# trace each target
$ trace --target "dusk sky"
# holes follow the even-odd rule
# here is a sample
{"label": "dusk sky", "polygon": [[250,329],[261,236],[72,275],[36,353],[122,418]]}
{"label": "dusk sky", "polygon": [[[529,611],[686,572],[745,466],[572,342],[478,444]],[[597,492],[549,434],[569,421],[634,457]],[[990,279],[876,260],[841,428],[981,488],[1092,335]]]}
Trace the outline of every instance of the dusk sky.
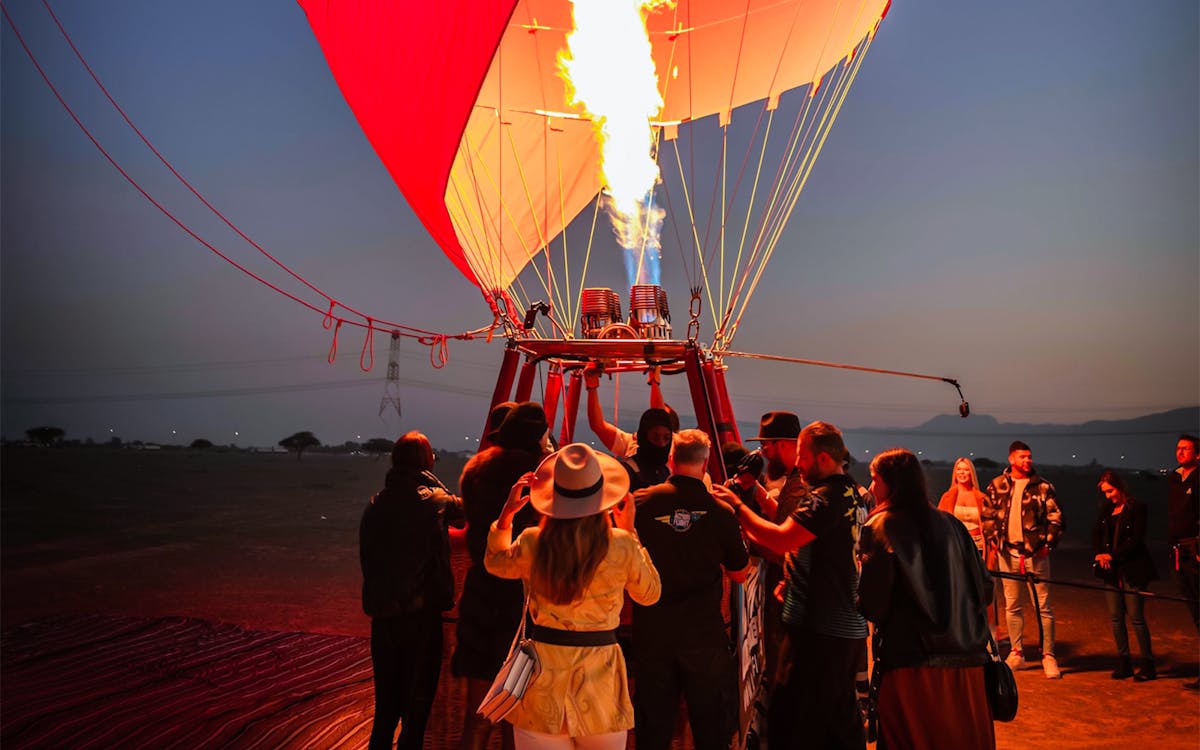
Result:
{"label": "dusk sky", "polygon": [[[1006,421],[1070,423],[1137,416],[1200,402],[1200,298],[1198,9],[1194,1],[935,3],[896,0],[862,66],[732,348],[959,378],[974,412]],[[73,438],[270,445],[297,430],[311,430],[326,444],[424,429],[439,448],[473,448],[494,384],[504,342],[451,341],[445,369],[431,368],[429,350],[408,339],[401,346],[403,420],[379,415],[389,338],[376,334],[373,372],[359,370],[362,331],[343,327],[335,365],[325,362],[331,338],[316,315],[237,272],[173,224],[120,176],[62,109],[5,23],[2,38],[1,429],[9,440],[40,424],[60,425]],[[99,77],[155,146],[245,233],[332,296],[380,318],[450,334],[488,324],[492,317],[477,291],[452,267],[415,218],[347,107],[299,5],[289,2],[56,1],[51,6]],[[738,419],[750,423],[768,409],[787,409],[847,426],[910,426],[957,409],[957,394],[945,384],[731,359],[728,381]],[[4,5],[50,78],[99,141],[146,190],[213,245],[280,284],[286,279],[188,194],[127,128],[87,76],[38,0],[12,0]],[[677,256],[666,254],[662,273],[675,311],[688,307]],[[631,420],[646,402],[636,376],[623,377],[622,414]],[[438,101],[413,102],[412,117],[437,118]],[[667,382],[668,402],[684,403],[685,383]]]}

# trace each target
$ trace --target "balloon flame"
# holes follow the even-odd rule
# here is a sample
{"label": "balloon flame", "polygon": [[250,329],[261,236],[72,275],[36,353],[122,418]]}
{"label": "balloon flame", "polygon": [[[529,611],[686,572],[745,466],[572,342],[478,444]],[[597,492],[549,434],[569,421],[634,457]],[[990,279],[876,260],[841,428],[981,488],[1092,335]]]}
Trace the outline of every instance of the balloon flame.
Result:
{"label": "balloon flame", "polygon": [[626,267],[632,284],[659,283],[660,231],[665,212],[654,205],[654,188],[660,173],[654,157],[656,134],[650,123],[659,116],[663,106],[645,19],[651,11],[674,4],[670,0],[573,0],[574,29],[567,36],[567,48],[558,54],[559,71],[566,84],[568,104],[581,106],[592,118],[601,153],[600,175],[606,186],[604,194],[617,239],[626,250]]}

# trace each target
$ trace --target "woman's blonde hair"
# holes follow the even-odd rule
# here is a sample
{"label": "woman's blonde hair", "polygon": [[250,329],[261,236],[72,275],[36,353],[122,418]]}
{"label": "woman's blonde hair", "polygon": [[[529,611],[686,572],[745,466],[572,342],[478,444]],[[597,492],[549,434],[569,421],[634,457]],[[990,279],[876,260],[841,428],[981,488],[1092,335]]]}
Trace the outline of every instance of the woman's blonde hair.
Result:
{"label": "woman's blonde hair", "polygon": [[532,568],[531,585],[532,590],[552,603],[563,605],[579,600],[590,583],[600,563],[607,554],[610,536],[610,526],[607,512],[573,519],[544,518],[540,531]]}
{"label": "woman's blonde hair", "polygon": [[957,485],[955,474],[959,463],[965,462],[969,470],[973,489],[982,492],[978,480],[976,470],[972,461],[966,457],[959,457],[954,462],[952,469],[950,480],[950,490],[956,489]]}

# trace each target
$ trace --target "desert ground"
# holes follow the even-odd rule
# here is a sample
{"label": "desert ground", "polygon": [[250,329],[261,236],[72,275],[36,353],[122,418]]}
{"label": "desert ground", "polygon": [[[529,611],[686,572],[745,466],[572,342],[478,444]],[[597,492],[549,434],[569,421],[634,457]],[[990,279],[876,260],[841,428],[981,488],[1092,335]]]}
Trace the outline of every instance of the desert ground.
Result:
{"label": "desert ground", "polygon": [[[50,632],[62,618],[98,615],[131,618],[183,617],[256,631],[366,638],[370,622],[360,611],[356,529],[365,502],[380,485],[388,463],[368,456],[307,453],[298,461],[294,455],[182,450],[140,451],[103,448],[34,448],[11,446],[4,448],[1,471],[2,602],[0,624],[5,632],[0,697],[8,706],[24,687],[13,677],[18,633]],[[1062,586],[1054,589],[1062,681],[1046,681],[1038,669],[1018,673],[1022,709],[1013,723],[995,725],[1000,748],[1116,748],[1146,742],[1158,749],[1200,747],[1200,696],[1180,687],[1198,671],[1197,635],[1181,603],[1149,601],[1146,611],[1159,661],[1160,680],[1142,684],[1109,679],[1114,659],[1107,613],[1100,593]],[[1057,485],[1069,532],[1053,560],[1055,578],[1092,584],[1088,542],[1097,500],[1094,484],[1102,467],[1043,467],[1043,474]],[[1131,493],[1150,503],[1152,552],[1165,562],[1163,543],[1165,481],[1151,474],[1129,477]],[[427,747],[454,747],[458,716],[441,716],[427,739]],[[437,473],[454,485],[464,459],[453,454],[438,462]],[[936,497],[948,483],[948,466],[929,466],[930,493]],[[1156,592],[1175,593],[1163,562]],[[1027,644],[1036,641],[1035,624],[1027,617]],[[86,653],[72,667],[86,672]],[[360,701],[369,714],[369,689]],[[6,723],[3,745],[12,740]],[[983,468],[982,482],[994,473]],[[443,684],[455,681],[443,671]],[[448,626],[448,651],[454,629]]]}

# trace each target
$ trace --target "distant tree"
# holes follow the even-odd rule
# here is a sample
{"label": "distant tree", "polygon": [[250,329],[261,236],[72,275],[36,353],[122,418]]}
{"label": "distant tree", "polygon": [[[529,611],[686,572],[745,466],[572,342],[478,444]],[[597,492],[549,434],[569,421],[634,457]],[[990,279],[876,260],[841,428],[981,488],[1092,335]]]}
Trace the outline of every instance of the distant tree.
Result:
{"label": "distant tree", "polygon": [[974,463],[977,468],[996,468],[1000,466],[999,463],[991,459],[984,457],[974,458]]}
{"label": "distant tree", "polygon": [[210,440],[202,438],[194,439],[189,447],[192,449],[201,450],[206,450],[212,448],[213,444]]}
{"label": "distant tree", "polygon": [[299,461],[304,450],[308,448],[320,446],[321,442],[309,431],[301,431],[281,440],[278,444],[288,450],[296,452]]}
{"label": "distant tree", "polygon": [[394,442],[384,438],[372,438],[365,443],[363,447],[369,453],[375,454],[378,459],[391,451]]}
{"label": "distant tree", "polygon": [[63,429],[53,426],[42,426],[33,428],[26,429],[26,434],[29,439],[34,442],[44,446],[49,446],[59,441],[66,434]]}

